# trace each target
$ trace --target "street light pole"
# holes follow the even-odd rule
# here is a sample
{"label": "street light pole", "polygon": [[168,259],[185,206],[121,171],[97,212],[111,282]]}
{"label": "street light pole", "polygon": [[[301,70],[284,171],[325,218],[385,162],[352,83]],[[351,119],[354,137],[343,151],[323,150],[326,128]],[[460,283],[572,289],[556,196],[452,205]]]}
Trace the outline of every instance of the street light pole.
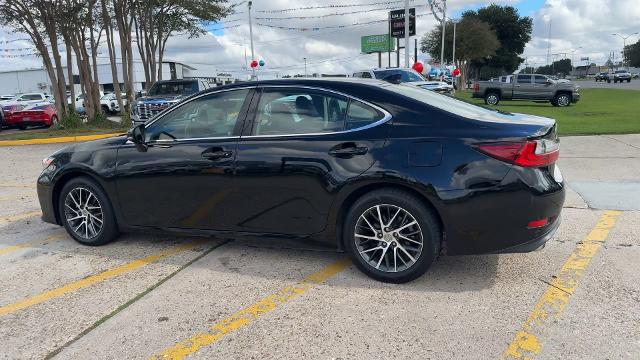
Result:
{"label": "street light pole", "polygon": [[443,0],[443,7],[442,28],[442,33],[441,46],[440,67],[442,68],[444,64],[444,52],[445,38],[446,18],[446,0]]}
{"label": "street light pole", "polygon": [[[252,27],[251,13],[252,1],[248,1],[248,13],[249,21],[250,41],[251,55],[252,63],[255,59],[254,50],[253,38]],[[256,76],[254,67],[252,67],[252,81]]]}
{"label": "street light pole", "polygon": [[[618,33],[614,33],[611,35],[615,35],[618,36],[623,39],[623,66],[624,68],[624,63],[626,60],[626,39],[627,39],[632,36],[638,34],[638,32],[636,32],[625,36],[624,36]],[[628,62],[627,64],[627,71],[628,69]]]}
{"label": "street light pole", "polygon": [[582,48],[582,46],[579,47],[571,50],[571,67],[572,73],[574,70],[574,53],[578,50]]}
{"label": "street light pole", "polygon": [[304,59],[304,63],[305,79],[307,76],[307,61],[306,63],[307,58],[306,57],[302,58]]}

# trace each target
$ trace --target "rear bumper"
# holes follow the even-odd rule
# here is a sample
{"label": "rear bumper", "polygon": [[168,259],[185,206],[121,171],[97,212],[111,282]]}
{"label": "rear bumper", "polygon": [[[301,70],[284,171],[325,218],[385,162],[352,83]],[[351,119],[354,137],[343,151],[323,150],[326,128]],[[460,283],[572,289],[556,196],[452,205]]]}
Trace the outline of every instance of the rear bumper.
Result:
{"label": "rear bumper", "polygon": [[577,103],[580,99],[580,94],[578,93],[573,93],[572,96],[572,103]]}
{"label": "rear bumper", "polygon": [[537,238],[518,245],[513,246],[508,248],[499,250],[494,252],[494,254],[517,253],[525,253],[534,251],[540,249],[545,246],[546,242],[553,238],[559,227],[561,222],[560,215],[548,228],[547,232]]}

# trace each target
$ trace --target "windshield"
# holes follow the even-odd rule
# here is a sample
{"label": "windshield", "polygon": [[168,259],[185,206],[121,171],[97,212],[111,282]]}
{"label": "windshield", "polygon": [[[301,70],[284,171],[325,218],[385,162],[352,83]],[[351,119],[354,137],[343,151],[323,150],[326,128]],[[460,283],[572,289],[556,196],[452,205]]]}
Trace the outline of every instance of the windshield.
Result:
{"label": "windshield", "polygon": [[391,77],[399,77],[402,82],[412,82],[425,81],[424,77],[418,73],[412,70],[404,69],[391,69],[387,70],[381,70],[373,71],[377,79],[386,80]]}
{"label": "windshield", "polygon": [[154,84],[147,94],[150,96],[173,95],[190,95],[198,92],[197,83],[193,81],[184,81],[180,82],[159,82]]}

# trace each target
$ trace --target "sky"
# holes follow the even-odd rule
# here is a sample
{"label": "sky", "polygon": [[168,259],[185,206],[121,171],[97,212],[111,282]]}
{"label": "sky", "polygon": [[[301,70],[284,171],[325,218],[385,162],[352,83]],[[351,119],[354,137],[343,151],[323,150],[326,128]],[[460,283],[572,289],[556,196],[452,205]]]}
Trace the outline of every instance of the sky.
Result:
{"label": "sky", "polygon": [[[391,0],[336,0],[314,1],[288,0],[255,0],[252,7],[254,51],[256,60],[265,60],[265,66],[258,69],[258,75],[267,78],[304,73],[306,57],[308,73],[349,74],[356,70],[377,67],[377,54],[360,54],[360,36],[382,34],[387,32],[386,18],[390,7],[401,8],[405,1]],[[534,23],[532,40],[527,44],[524,55],[528,65],[540,66],[547,64],[547,49],[550,45],[550,60],[571,57],[572,49],[575,65],[586,63],[579,58],[588,57],[590,62],[603,64],[613,51],[619,60],[623,45],[623,40],[611,33],[629,34],[640,31],[640,7],[637,0],[494,0],[495,4],[515,6],[521,15],[531,17]],[[240,0],[230,0],[230,3],[240,3],[235,13],[216,24],[209,25],[207,35],[191,39],[180,35],[172,37],[168,42],[165,58],[185,63],[196,68],[201,75],[214,75],[218,73],[230,73],[239,78],[246,78],[249,73],[247,66],[251,59],[247,4]],[[417,8],[417,35],[421,36],[433,29],[436,23],[425,0],[413,0],[409,3]],[[0,54],[21,54],[27,51],[10,50],[31,46],[26,40],[8,43],[2,41],[25,38],[19,34],[14,34],[0,27]],[[0,71],[42,67],[41,61],[35,56],[14,58],[0,58]],[[448,0],[447,15],[456,19],[465,10],[486,6],[492,2],[472,0]],[[304,9],[299,7],[327,6],[334,4],[343,7]],[[101,49],[100,61],[107,61],[107,49]],[[428,54],[418,54],[418,61],[428,61]],[[627,44],[639,40],[637,35],[629,38]],[[386,53],[383,57],[383,66],[388,66]],[[393,55],[391,65],[396,65]],[[401,63],[405,59],[401,53]]]}

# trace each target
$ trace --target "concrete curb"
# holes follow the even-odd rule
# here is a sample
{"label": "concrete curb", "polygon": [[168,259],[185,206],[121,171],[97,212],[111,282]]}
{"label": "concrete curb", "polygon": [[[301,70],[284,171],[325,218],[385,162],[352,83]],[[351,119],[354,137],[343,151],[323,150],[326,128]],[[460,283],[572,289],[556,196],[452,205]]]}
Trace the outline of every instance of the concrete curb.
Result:
{"label": "concrete curb", "polygon": [[120,135],[123,133],[110,133],[106,134],[85,135],[73,136],[60,137],[48,138],[42,138],[19,140],[0,140],[0,147],[13,146],[29,145],[48,144],[57,143],[78,142],[87,141],[106,138]]}

